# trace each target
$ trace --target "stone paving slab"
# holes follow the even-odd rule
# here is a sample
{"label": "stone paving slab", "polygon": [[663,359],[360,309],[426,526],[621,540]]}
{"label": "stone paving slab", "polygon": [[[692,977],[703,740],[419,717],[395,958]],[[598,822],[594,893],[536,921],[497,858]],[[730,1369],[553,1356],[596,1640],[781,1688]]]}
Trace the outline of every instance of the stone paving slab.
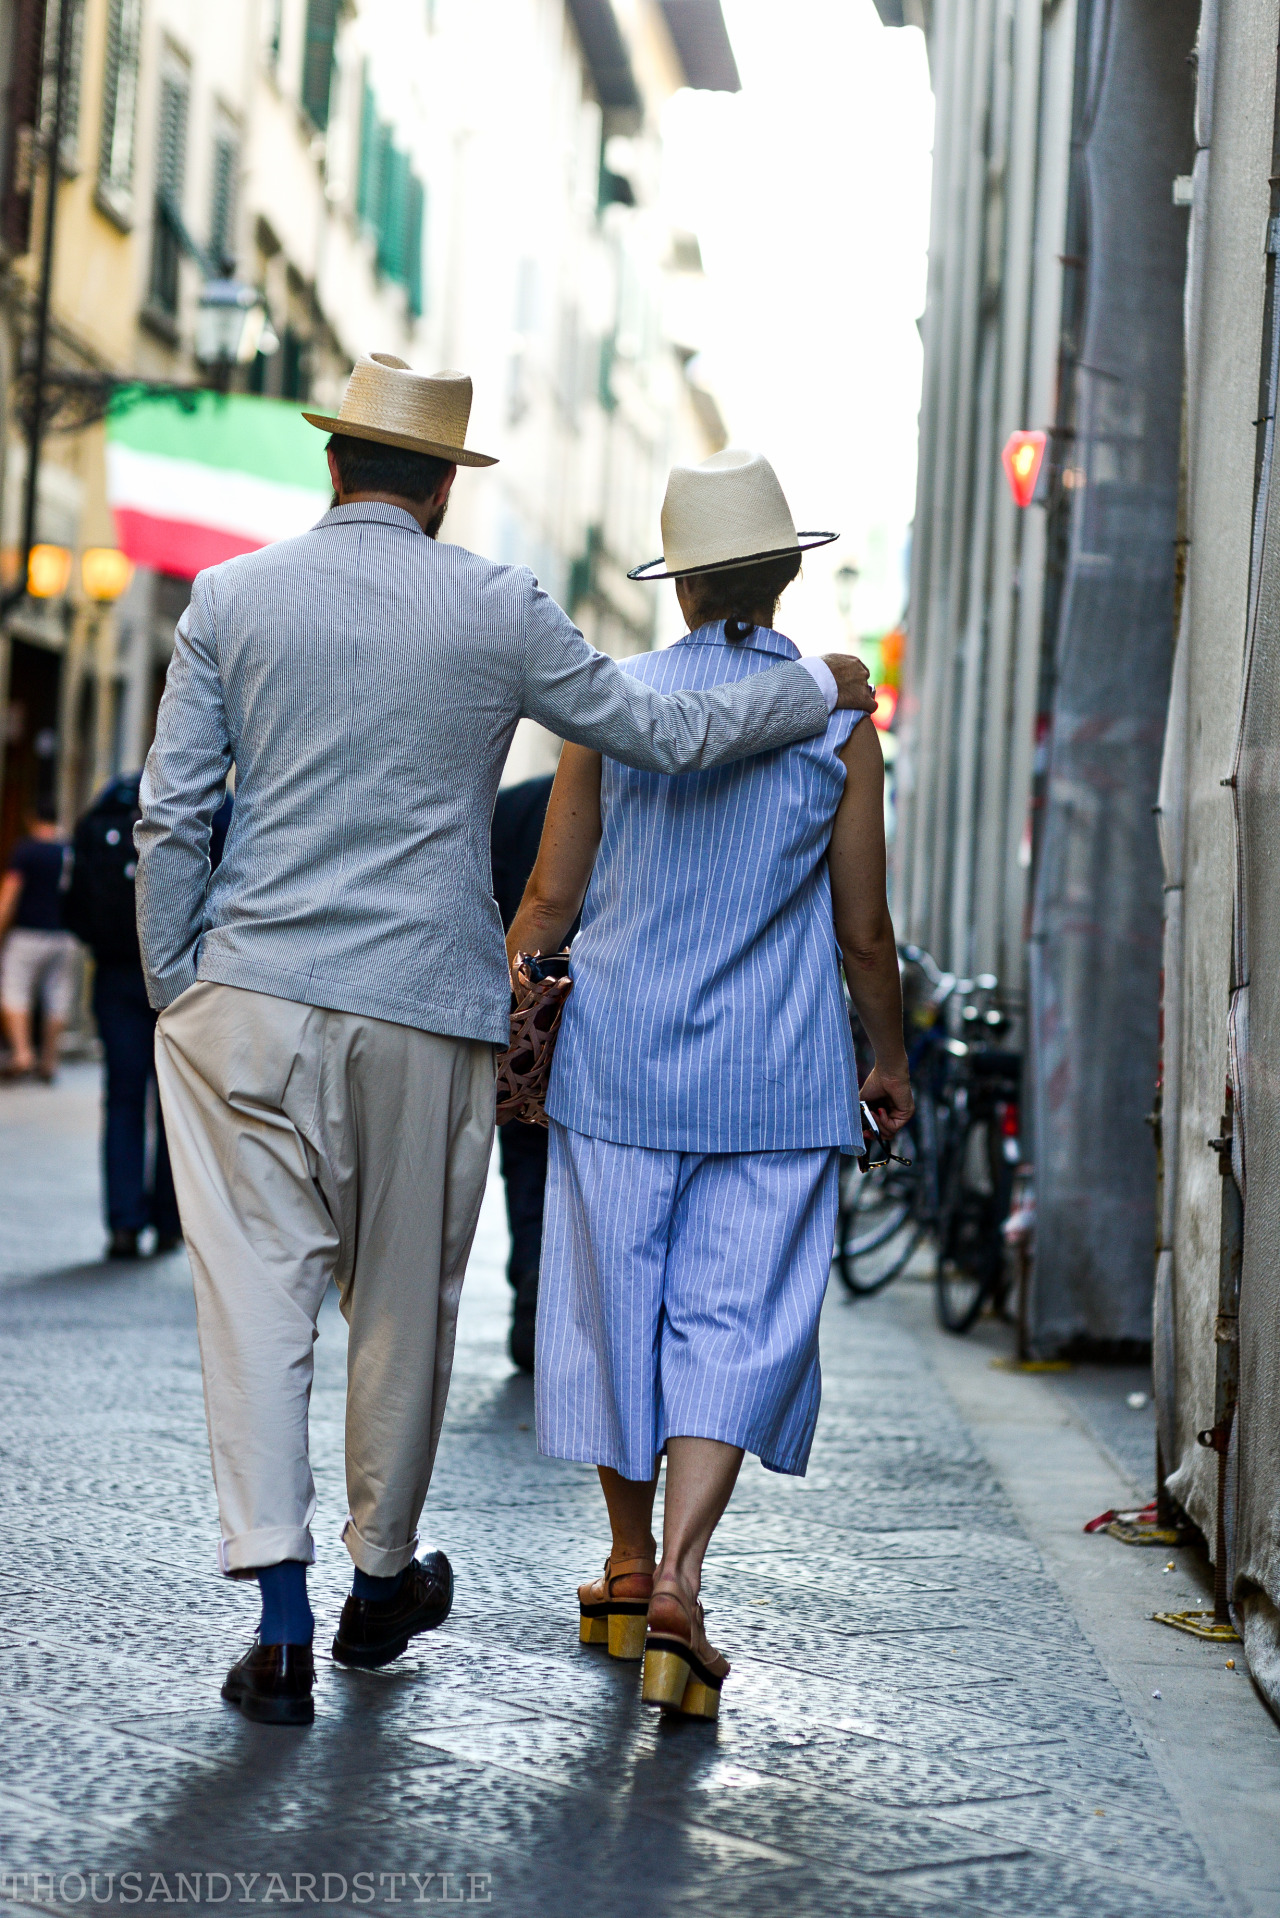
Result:
{"label": "stone paving slab", "polygon": [[128,1870],[171,1911],[202,1911],[213,1873],[244,1874],[250,1905],[296,1873],[346,1889],[322,1908],[398,1917],[423,1879],[422,1903],[469,1902],[473,1873],[495,1912],[542,1918],[630,1909],[747,1918],[779,1911],[872,1918],[1009,1913],[1018,1918],[1226,1918],[1227,1912],[1113,1687],[917,1344],[884,1304],[850,1310],[833,1296],[824,1321],[825,1404],[808,1481],[787,1481],[750,1463],[707,1566],[707,1609],[734,1665],[718,1726],[665,1722],[639,1704],[638,1671],[577,1644],[573,1585],[605,1555],[594,1474],[537,1456],[530,1385],[505,1362],[504,1238],[498,1189],[490,1192],[464,1301],[453,1393],[423,1537],[453,1557],[458,1591],[452,1619],[384,1674],[344,1673],[326,1655],[350,1569],[336,1536],[342,1519],[343,1326],[331,1299],[323,1315],[312,1416],[317,1491],[318,1720],[309,1733],[252,1727],[217,1698],[219,1680],[256,1621],[254,1588],[220,1579],[189,1288],[182,1258],[53,1278],[0,1295],[0,1368],[11,1383],[0,1439],[7,1554],[0,1570],[0,1698],[7,1754],[0,1789],[0,1867],[0,1902],[60,1911],[77,1905],[46,1874],[113,1872],[112,1910]]}
{"label": "stone paving slab", "polygon": [[38,1083],[0,1084],[0,1240],[0,1284],[98,1259],[105,1236],[99,1197],[100,1070],[96,1065],[78,1062],[64,1065],[54,1089]]}

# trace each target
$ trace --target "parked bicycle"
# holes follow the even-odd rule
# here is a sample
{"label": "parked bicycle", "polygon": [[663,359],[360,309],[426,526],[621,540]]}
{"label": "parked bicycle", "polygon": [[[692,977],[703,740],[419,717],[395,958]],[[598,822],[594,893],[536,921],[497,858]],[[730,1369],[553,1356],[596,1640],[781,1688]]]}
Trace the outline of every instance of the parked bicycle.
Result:
{"label": "parked bicycle", "polygon": [[939,1320],[950,1332],[967,1332],[988,1304],[1002,1305],[1005,1272],[1001,1231],[1010,1210],[1018,1159],[1020,1055],[1000,1045],[1009,1020],[991,1001],[998,983],[992,974],[969,980],[942,971],[923,948],[901,947],[907,1051],[916,1103],[915,1116],[894,1142],[894,1156],[861,1170],[856,1159],[843,1161],[835,1259],[844,1285],[855,1298],[877,1294],[902,1272],[927,1236],[933,1241],[935,1298]]}

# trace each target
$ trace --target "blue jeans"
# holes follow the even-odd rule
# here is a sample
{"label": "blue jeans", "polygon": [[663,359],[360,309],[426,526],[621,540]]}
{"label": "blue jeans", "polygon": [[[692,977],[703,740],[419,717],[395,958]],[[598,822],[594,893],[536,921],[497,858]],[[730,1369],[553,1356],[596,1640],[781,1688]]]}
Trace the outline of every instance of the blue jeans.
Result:
{"label": "blue jeans", "polygon": [[106,1061],[105,1096],[104,1167],[108,1229],[139,1232],[151,1224],[161,1236],[177,1236],[181,1231],[159,1100],[155,1103],[156,1137],[151,1181],[147,1180],[147,1107],[149,1086],[154,1083],[154,1036],[156,1015],[148,1003],[142,971],[138,964],[100,965],[95,972],[93,1007]]}

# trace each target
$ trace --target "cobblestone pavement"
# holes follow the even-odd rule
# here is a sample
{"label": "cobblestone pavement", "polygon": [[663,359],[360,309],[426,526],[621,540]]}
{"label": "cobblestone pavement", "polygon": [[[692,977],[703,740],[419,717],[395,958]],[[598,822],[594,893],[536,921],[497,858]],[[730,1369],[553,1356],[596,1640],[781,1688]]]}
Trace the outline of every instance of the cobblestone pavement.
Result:
{"label": "cobblestone pavement", "polygon": [[99,1257],[104,1239],[99,1191],[100,1070],[95,1064],[77,1062],[63,1067],[55,1089],[36,1083],[0,1087],[0,1283],[64,1268]]}
{"label": "cobblestone pavement", "polygon": [[[348,1673],[319,1658],[316,1727],[303,1733],[252,1727],[217,1698],[222,1672],[253,1632],[256,1593],[213,1572],[216,1532],[186,1260],[76,1269],[0,1292],[5,1535],[0,1647],[4,1763],[0,1775],[0,1900],[31,1907],[296,1903],[389,1914],[406,1903],[483,1903],[509,1914],[685,1913],[1070,1918],[1214,1918],[1228,1910],[1111,1682],[892,1298],[861,1309],[830,1299],[824,1329],[826,1395],[809,1477],[787,1481],[749,1462],[707,1567],[709,1625],[734,1663],[718,1727],[663,1722],[640,1706],[637,1670],[577,1644],[573,1584],[599,1564],[605,1549],[593,1473],[537,1456],[530,1384],[505,1362],[504,1236],[497,1185],[491,1188],[465,1299],[452,1397],[423,1539],[449,1551],[458,1581],[449,1622],[383,1674]],[[311,1591],[326,1647],[350,1570],[341,1546],[343,1327],[331,1297],[322,1319],[313,1413],[320,1556]]]}

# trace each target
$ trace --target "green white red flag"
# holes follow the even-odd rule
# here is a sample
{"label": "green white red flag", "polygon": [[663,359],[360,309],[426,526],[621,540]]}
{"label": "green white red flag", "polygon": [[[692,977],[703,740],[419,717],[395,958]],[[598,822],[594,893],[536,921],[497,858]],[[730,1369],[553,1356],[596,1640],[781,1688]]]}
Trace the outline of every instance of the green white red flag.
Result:
{"label": "green white red flag", "polygon": [[190,579],[203,568],[307,530],[327,509],[331,499],[322,435],[303,420],[297,404],[250,395],[201,392],[187,400],[150,395],[110,416],[107,425],[108,498],[115,516],[118,545],[134,563]]}

